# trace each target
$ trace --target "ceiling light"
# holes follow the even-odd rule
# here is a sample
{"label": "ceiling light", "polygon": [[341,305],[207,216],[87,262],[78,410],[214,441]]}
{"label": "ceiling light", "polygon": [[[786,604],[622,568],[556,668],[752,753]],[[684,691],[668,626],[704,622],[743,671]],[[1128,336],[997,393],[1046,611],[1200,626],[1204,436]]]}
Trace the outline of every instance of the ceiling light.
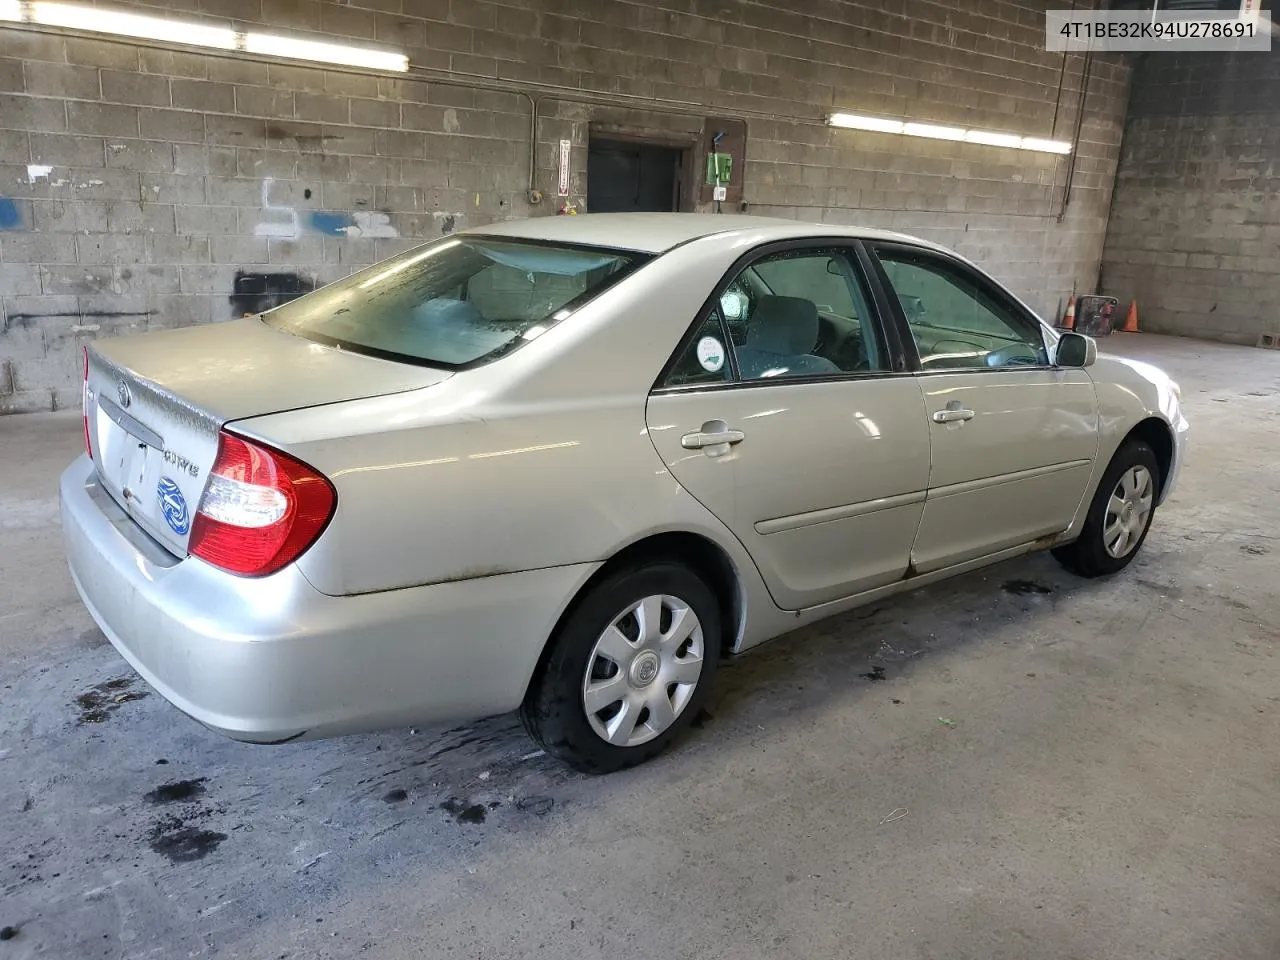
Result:
{"label": "ceiling light", "polygon": [[964,138],[968,142],[990,145],[1017,148],[1021,146],[1022,137],[1016,135],[977,130],[967,130]]}
{"label": "ceiling light", "polygon": [[1000,132],[971,129],[886,118],[865,116],[847,113],[834,113],[827,118],[828,126],[947,140],[1059,154],[1069,154],[1072,150],[1072,144],[1067,142]]}
{"label": "ceiling light", "polygon": [[1023,137],[1019,146],[1023,149],[1063,154],[1071,153],[1071,144],[1067,142],[1028,137]]}
{"label": "ceiling light", "polygon": [[907,135],[946,140],[964,140],[966,132],[963,128],[959,128],[912,122],[904,123],[903,133]]}
{"label": "ceiling light", "polygon": [[231,50],[236,48],[236,33],[230,29],[177,20],[137,15],[118,11],[72,4],[39,0],[31,5],[31,20],[36,23],[96,32],[183,44]]}
{"label": "ceiling light", "polygon": [[342,45],[269,34],[249,32],[244,37],[244,48],[247,52],[296,59],[334,63],[380,70],[403,72],[408,70],[408,58],[403,54],[388,51]]}
{"label": "ceiling light", "polygon": [[890,133],[902,133],[904,124],[902,120],[894,120],[841,113],[831,115],[828,121],[830,125],[847,128]]}
{"label": "ceiling light", "polygon": [[226,27],[188,21],[148,16],[81,4],[38,0],[25,6],[20,0],[0,0],[0,21],[28,22],[57,27],[192,46],[243,51],[260,55],[368,68],[374,70],[405,72],[409,66],[408,56],[397,52],[254,32],[239,32]]}

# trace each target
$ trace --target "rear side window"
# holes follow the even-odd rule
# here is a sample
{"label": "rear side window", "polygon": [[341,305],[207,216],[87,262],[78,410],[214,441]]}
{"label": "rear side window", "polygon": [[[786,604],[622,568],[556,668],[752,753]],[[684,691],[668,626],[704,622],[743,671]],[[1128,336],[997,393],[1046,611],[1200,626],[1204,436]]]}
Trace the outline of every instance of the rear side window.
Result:
{"label": "rear side window", "polygon": [[262,318],[274,327],[315,341],[370,355],[455,369],[493,359],[533,339],[645,261],[646,255],[622,251],[472,237],[451,237],[387,260],[271,311]]}
{"label": "rear side window", "polygon": [[727,354],[731,350],[741,379],[745,381],[837,376],[887,370],[887,352],[883,349],[858,269],[846,247],[801,247],[764,255],[734,274],[702,324],[669,369],[663,385],[671,388],[709,384],[731,379]]}

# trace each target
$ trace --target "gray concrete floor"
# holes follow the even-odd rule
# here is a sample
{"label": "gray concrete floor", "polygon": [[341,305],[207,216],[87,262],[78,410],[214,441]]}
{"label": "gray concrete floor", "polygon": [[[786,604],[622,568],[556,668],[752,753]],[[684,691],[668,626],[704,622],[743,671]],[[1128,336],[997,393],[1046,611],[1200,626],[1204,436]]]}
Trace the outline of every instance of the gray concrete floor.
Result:
{"label": "gray concrete floor", "polygon": [[1159,362],[1180,379],[1194,432],[1192,453],[1176,498],[1160,511],[1141,558],[1122,575],[1096,583],[1071,578],[1045,556],[1022,559],[799,632],[727,666],[704,721],[672,754],[636,771],[597,780],[569,774],[535,752],[511,719],[271,748],[228,743],[196,726],[137,683],[77,603],[59,553],[54,476],[81,445],[76,417],[0,418],[0,924],[19,928],[0,957],[379,957],[728,958],[849,956],[875,958],[1170,958],[1272,960],[1280,955],[1280,798],[1280,660],[1276,659],[1280,541],[1280,354],[1147,336],[1114,337],[1106,348]]}

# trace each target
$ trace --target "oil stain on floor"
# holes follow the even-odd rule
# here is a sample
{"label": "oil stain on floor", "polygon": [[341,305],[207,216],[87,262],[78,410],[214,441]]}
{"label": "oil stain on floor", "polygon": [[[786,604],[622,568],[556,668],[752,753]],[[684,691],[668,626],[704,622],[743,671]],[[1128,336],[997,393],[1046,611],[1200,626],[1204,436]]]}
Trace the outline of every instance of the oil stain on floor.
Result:
{"label": "oil stain on floor", "polygon": [[153,825],[147,836],[148,844],[153,851],[176,863],[190,862],[202,859],[214,851],[228,836],[224,833],[192,826],[178,816],[166,816]]}
{"label": "oil stain on floor", "polygon": [[207,778],[202,777],[194,779],[182,780],[161,785],[144,795],[144,799],[153,804],[166,804],[191,800],[205,793]]}
{"label": "oil stain on floor", "polygon": [[137,679],[136,677],[121,677],[99,684],[75,698],[74,703],[81,712],[77,722],[81,724],[96,724],[104,722],[125,703],[144,699],[148,694],[144,691],[138,691],[131,689]]}
{"label": "oil stain on floor", "polygon": [[1002,583],[1002,590],[1006,593],[1014,595],[1047,595],[1053,592],[1052,588],[1036,581],[1024,579],[1013,579]]}
{"label": "oil stain on floor", "polygon": [[460,800],[456,797],[450,797],[439,805],[441,809],[452,815],[456,822],[467,824],[478,824],[485,822],[487,810],[483,803],[472,803]]}

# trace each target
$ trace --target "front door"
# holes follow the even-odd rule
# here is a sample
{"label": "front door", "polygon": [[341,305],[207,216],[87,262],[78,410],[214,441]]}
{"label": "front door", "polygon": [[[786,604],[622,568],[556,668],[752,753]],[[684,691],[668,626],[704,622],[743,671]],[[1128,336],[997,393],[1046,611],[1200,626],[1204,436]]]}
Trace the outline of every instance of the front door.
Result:
{"label": "front door", "polygon": [[893,369],[855,257],[846,245],[788,244],[771,246],[731,272],[713,305],[700,320],[648,401],[647,418],[651,440],[676,479],[736,535],[753,557],[777,605],[798,610],[898,580],[907,572],[912,541],[921,517],[929,469],[929,432],[922,397],[913,376]]}
{"label": "front door", "polygon": [[927,498],[913,552],[914,569],[921,574],[1065,530],[1072,523],[1090,476],[1098,438],[1097,404],[1092,380],[1084,370],[1051,366],[1039,322],[994,285],[960,261],[917,248],[880,244],[874,250],[896,297],[919,359],[918,381],[929,423],[932,463]]}

